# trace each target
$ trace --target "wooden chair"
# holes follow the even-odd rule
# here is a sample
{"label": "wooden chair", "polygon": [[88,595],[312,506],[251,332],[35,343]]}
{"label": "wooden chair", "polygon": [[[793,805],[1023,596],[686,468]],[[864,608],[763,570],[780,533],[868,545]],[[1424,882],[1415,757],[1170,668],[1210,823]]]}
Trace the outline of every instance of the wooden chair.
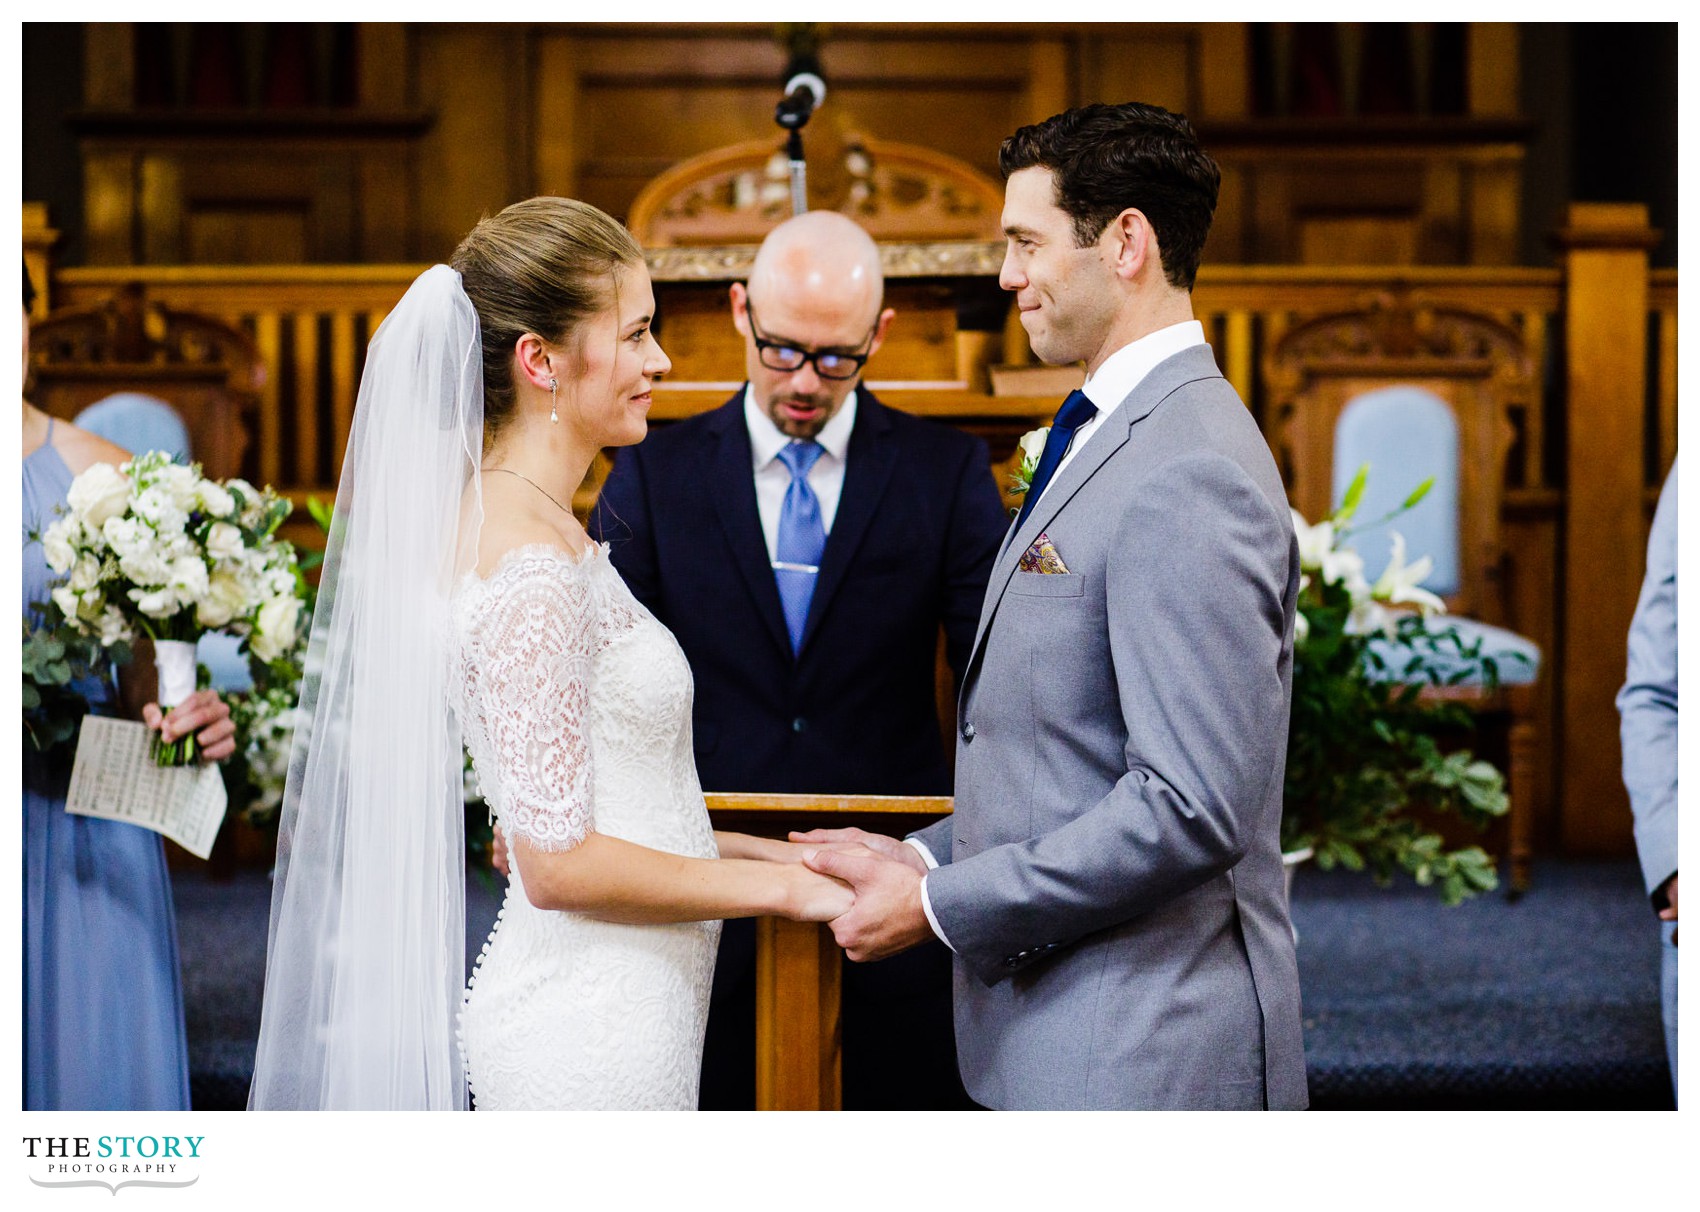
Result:
{"label": "wooden chair", "polygon": [[172,309],[147,298],[142,284],[132,283],[101,304],[56,310],[32,325],[30,337],[30,398],[48,414],[70,421],[87,406],[117,393],[138,392],[164,401],[177,411],[187,426],[193,451],[207,474],[221,479],[241,474],[265,370],[248,334],[216,318]]}
{"label": "wooden chair", "polygon": [[[808,132],[807,156],[809,208],[838,210],[855,219],[878,240],[919,242],[998,239],[1002,186],[961,160],[928,148],[855,133],[836,144],[825,129]],[[783,135],[710,150],[673,166],[646,185],[631,205],[627,226],[646,248],[756,243],[792,213]]]}
{"label": "wooden chair", "polygon": [[[1533,692],[1541,655],[1535,644],[1507,629],[1507,583],[1515,568],[1499,532],[1506,469],[1518,422],[1537,404],[1538,378],[1519,333],[1493,317],[1430,303],[1418,293],[1380,293],[1365,298],[1356,308],[1312,317],[1289,329],[1273,343],[1264,361],[1272,442],[1295,508],[1311,522],[1330,515],[1361,463],[1373,464],[1356,520],[1367,524],[1393,511],[1423,479],[1434,475],[1437,485],[1421,505],[1392,524],[1410,541],[1410,558],[1431,554],[1436,562],[1428,587],[1444,598],[1457,629],[1500,660],[1501,687],[1490,695],[1480,683],[1430,689],[1428,695],[1462,700],[1479,713],[1504,713],[1509,721],[1507,766],[1509,886],[1514,895],[1528,887],[1536,749]],[[1386,527],[1367,527],[1354,539],[1372,582],[1385,564]]]}

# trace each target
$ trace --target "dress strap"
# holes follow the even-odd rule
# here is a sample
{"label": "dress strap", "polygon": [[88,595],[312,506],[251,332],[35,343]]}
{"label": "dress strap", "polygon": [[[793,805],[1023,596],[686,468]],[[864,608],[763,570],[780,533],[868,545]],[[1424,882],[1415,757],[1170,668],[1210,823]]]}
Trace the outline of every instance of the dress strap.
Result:
{"label": "dress strap", "polygon": [[49,426],[44,441],[44,446],[52,446],[54,428],[56,424],[56,418],[49,416]]}

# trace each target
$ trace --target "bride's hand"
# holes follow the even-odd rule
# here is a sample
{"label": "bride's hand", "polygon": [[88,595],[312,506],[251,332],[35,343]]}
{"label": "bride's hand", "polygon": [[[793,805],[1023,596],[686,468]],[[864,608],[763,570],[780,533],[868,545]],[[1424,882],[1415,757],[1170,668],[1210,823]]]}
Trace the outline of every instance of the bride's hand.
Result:
{"label": "bride's hand", "polygon": [[803,850],[852,850],[864,847],[883,857],[902,862],[924,875],[927,871],[926,861],[914,847],[898,838],[868,832],[858,828],[825,829],[819,828],[805,832],[790,831],[791,845],[798,846]]}
{"label": "bride's hand", "polygon": [[780,915],[792,920],[824,922],[840,916],[852,907],[855,897],[849,885],[837,879],[819,874],[798,863],[788,863],[775,869],[781,880],[782,896]]}

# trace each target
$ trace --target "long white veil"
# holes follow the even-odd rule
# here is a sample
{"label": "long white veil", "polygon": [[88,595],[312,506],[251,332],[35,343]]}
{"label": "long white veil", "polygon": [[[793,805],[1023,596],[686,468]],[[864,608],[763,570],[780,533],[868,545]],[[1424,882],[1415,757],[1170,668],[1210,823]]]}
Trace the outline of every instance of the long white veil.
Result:
{"label": "long white veil", "polygon": [[249,1104],[251,1109],[464,1109],[466,1084],[455,1029],[464,978],[464,833],[461,731],[449,705],[451,587],[482,522],[478,471],[482,443],[483,389],[477,316],[454,269],[439,264],[418,277],[371,341],[339,488],[310,640],[279,831],[262,1019]]}

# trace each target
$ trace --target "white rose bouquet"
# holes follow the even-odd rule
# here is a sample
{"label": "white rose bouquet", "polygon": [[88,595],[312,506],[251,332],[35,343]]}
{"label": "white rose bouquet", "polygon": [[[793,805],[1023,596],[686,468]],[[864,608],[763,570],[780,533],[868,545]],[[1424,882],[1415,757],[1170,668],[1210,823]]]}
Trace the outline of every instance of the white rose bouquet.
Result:
{"label": "white rose bouquet", "polygon": [[[161,707],[172,708],[196,689],[195,642],[206,631],[223,630],[246,637],[252,653],[270,661],[293,648],[301,618],[295,548],[274,534],[291,509],[288,501],[237,478],[222,483],[202,476],[199,466],[175,464],[164,452],[151,452],[117,467],[98,463],[74,479],[66,509],[42,536],[47,565],[65,580],[51,591],[54,602],[72,628],[107,645],[134,642],[139,631],[154,640]],[[195,739],[188,735],[168,745],[155,745],[161,765],[183,765],[194,758]]]}

